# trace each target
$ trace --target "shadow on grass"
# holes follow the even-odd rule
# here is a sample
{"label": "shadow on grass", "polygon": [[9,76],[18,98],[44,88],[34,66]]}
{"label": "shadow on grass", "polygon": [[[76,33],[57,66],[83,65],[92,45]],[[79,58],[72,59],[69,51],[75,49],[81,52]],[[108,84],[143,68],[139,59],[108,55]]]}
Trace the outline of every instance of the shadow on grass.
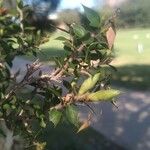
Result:
{"label": "shadow on grass", "polygon": [[58,127],[54,129],[53,127],[48,127],[48,129],[46,129],[43,135],[43,139],[46,140],[47,144],[47,150],[124,150],[124,149],[111,141],[91,128],[88,128],[88,129],[77,134],[75,129],[74,131],[71,126],[64,124],[63,125],[59,125]]}
{"label": "shadow on grass", "polygon": [[113,75],[113,79],[112,83],[115,85],[123,87],[130,89],[143,90],[149,90],[150,88],[150,65],[128,65],[130,66],[125,66],[117,67],[118,71]]}

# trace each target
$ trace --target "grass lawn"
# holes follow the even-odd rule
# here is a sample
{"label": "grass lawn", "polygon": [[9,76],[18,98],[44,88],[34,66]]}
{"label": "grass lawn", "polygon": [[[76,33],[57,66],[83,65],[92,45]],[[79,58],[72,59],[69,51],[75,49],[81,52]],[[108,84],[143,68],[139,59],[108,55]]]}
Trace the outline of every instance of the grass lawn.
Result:
{"label": "grass lawn", "polygon": [[[130,65],[134,64],[138,65],[149,64],[150,66],[150,29],[123,29],[125,30],[120,30],[117,32],[117,36],[115,46],[116,58],[114,62],[115,65]],[[140,44],[143,48],[143,51],[141,47],[141,52],[138,51],[138,45],[140,48]]]}
{"label": "grass lawn", "polygon": [[[122,30],[119,30],[117,36],[115,46],[116,58],[113,63],[118,68],[118,72],[113,76],[113,83],[120,86],[125,87],[129,89],[144,90],[150,90],[150,29],[126,29]],[[139,50],[138,52],[138,45],[142,45],[141,51]]]}
{"label": "grass lawn", "polygon": [[113,77],[112,84],[115,85],[125,88],[135,90],[141,90],[143,91],[148,90],[146,91],[150,90],[150,65],[146,64],[148,65],[128,65],[118,66],[117,69],[118,71],[117,72],[113,74]]}

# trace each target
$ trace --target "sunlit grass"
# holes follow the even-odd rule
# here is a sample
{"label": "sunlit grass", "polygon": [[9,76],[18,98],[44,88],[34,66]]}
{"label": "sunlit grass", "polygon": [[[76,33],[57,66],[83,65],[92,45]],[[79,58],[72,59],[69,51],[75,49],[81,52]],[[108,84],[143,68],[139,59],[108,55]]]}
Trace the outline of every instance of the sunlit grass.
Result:
{"label": "sunlit grass", "polygon": [[[149,90],[150,88],[150,78],[149,80],[150,74],[150,29],[125,29],[117,32],[117,36],[115,45],[115,49],[116,57],[113,63],[118,68],[118,72],[113,76],[113,83],[120,86],[125,87],[129,89],[145,90]],[[140,44],[144,47],[142,51],[138,50],[138,44]]]}
{"label": "sunlit grass", "polygon": [[[117,36],[116,40],[115,45],[116,58],[114,62],[115,65],[123,65],[130,64],[128,65],[135,64],[150,64],[150,29],[123,29],[125,30],[120,30],[117,32]],[[143,51],[138,50],[138,45],[142,45],[143,47]]]}

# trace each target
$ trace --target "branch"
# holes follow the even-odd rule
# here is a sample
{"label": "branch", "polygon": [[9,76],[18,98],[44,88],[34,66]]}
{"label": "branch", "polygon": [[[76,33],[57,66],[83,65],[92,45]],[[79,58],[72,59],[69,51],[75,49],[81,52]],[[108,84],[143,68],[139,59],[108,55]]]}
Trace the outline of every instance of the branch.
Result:
{"label": "branch", "polygon": [[23,20],[24,17],[23,12],[18,6],[16,7],[19,14],[20,22],[20,27],[22,31],[22,35],[24,33],[24,29]]}
{"label": "branch", "polygon": [[33,78],[33,74],[38,70],[39,70],[42,65],[37,61],[39,60],[36,60],[33,64],[29,65],[27,65],[27,71],[23,79],[18,83],[17,82],[15,86],[14,84],[12,88],[8,93],[8,95],[7,93],[4,99],[1,103],[2,103],[7,100],[11,99],[14,94],[19,90],[26,85],[28,85],[32,82]]}
{"label": "branch", "polygon": [[55,28],[68,34],[69,34],[69,31],[66,30],[59,27],[55,26],[51,24],[50,25],[51,27]]}

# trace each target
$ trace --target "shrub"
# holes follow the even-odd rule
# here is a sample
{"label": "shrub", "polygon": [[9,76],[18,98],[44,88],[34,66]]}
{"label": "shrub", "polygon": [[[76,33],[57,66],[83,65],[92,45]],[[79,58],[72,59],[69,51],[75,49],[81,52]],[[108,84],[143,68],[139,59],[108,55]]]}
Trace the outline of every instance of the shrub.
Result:
{"label": "shrub", "polygon": [[[12,62],[16,55],[27,55],[29,52],[36,56],[39,46],[48,41],[47,32],[41,31],[30,25],[26,19],[28,12],[23,10],[27,9],[23,7],[22,1],[18,1],[16,14],[10,14],[1,4],[0,11],[0,88],[0,120],[1,118],[0,134],[3,138],[0,142],[3,142],[5,148],[16,149],[21,149],[21,143],[25,141],[24,147],[27,149],[33,148],[44,149],[45,143],[41,143],[38,137],[42,134],[42,128],[45,128],[51,121],[55,127],[59,122],[66,121],[77,127],[78,132],[89,126],[90,122],[92,118],[92,114],[90,113],[88,118],[82,123],[79,121],[77,108],[78,102],[88,106],[88,102],[102,102],[100,101],[114,102],[114,98],[119,94],[118,90],[111,89],[109,84],[111,75],[111,70],[105,70],[104,65],[114,69],[110,64],[113,57],[112,47],[115,35],[114,29],[111,27],[112,23],[112,20],[107,21],[107,23],[102,22],[100,16],[94,11],[84,6],[85,14],[88,24],[79,25],[74,23],[68,26],[69,30],[62,30],[68,34],[68,37],[59,36],[56,40],[61,40],[64,44],[64,49],[66,53],[65,57],[61,57],[55,58],[56,67],[50,74],[44,74],[40,69],[42,65],[38,60],[31,64],[26,66],[26,72],[22,79],[18,80],[20,72],[19,70],[12,75],[11,72]],[[8,136],[11,137],[8,145]],[[20,145],[16,145],[16,143],[20,143]]]}

